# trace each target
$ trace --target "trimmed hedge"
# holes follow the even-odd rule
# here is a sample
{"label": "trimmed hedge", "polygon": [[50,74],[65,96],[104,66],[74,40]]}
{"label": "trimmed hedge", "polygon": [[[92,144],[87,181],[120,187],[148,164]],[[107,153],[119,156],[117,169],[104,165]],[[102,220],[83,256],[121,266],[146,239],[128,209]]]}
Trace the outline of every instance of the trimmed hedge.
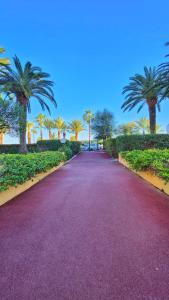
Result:
{"label": "trimmed hedge", "polygon": [[[62,146],[64,150],[66,145],[67,149],[66,151],[68,152],[68,148],[71,150],[72,154],[73,155],[74,155],[80,152],[81,144],[80,142],[73,142],[67,141],[65,142],[67,143],[63,144],[58,140],[44,140],[42,141],[38,141],[37,144],[29,144],[27,145],[28,149],[29,152],[33,152],[52,151],[57,151],[57,150],[61,151],[61,153]],[[17,144],[7,144],[5,145],[0,145],[0,154],[15,154],[19,153],[19,145]],[[70,154],[70,151],[69,152]]]}
{"label": "trimmed hedge", "polygon": [[57,151],[57,150],[65,147],[69,147],[71,150],[73,155],[74,155],[80,152],[81,146],[81,142],[75,141],[69,141],[67,140],[64,144],[62,143],[58,140],[42,140],[37,142],[37,147],[39,151]]}
{"label": "trimmed hedge", "polygon": [[156,149],[152,150],[147,150],[141,151],[143,150],[138,150],[123,152],[121,154],[122,158],[124,158],[129,164],[131,168],[137,171],[141,171],[152,170],[155,174],[163,179],[167,182],[169,181],[169,150],[161,150]]}
{"label": "trimmed hedge", "polygon": [[65,154],[60,152],[48,151],[50,152],[33,153],[25,154],[27,155],[21,154],[1,154],[0,157],[0,191],[3,191],[7,189],[11,186],[15,186],[23,183],[39,173],[44,172],[58,165],[67,159]]}
{"label": "trimmed hedge", "polygon": [[[15,154],[19,153],[19,144],[2,144],[4,145],[0,145],[0,154]],[[28,147],[28,151],[32,153],[32,152],[36,152],[38,151],[37,148],[37,144],[29,144],[27,145]]]}
{"label": "trimmed hedge", "polygon": [[116,139],[116,145],[118,153],[124,151],[139,150],[154,149],[154,148],[158,149],[162,149],[169,148],[169,135],[167,134],[153,134],[155,135],[145,134],[147,135],[142,135],[118,136]]}
{"label": "trimmed hedge", "polygon": [[109,155],[114,157],[118,157],[118,155],[116,147],[116,139],[114,138],[110,138],[112,139],[108,139],[104,141],[104,148]]}
{"label": "trimmed hedge", "polygon": [[118,153],[125,151],[139,150],[154,149],[164,149],[169,148],[169,134],[155,134],[153,135],[147,134],[145,135],[127,135],[119,136],[115,139],[109,139],[105,141],[104,146],[106,151],[111,155],[116,157]]}

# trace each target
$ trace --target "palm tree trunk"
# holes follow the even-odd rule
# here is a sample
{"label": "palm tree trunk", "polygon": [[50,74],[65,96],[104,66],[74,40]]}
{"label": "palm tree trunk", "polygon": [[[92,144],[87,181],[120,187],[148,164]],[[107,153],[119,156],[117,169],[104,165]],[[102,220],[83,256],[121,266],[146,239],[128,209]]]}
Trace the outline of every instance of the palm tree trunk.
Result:
{"label": "palm tree trunk", "polygon": [[41,126],[40,131],[40,139],[43,140],[43,131]]}
{"label": "palm tree trunk", "polygon": [[28,144],[31,144],[31,133],[32,132],[28,131]]}
{"label": "palm tree trunk", "polygon": [[0,136],[0,144],[3,144],[3,139],[4,135],[1,131]]}
{"label": "palm tree trunk", "polygon": [[91,125],[89,121],[89,149],[90,151],[91,141]]}
{"label": "palm tree trunk", "polygon": [[76,132],[75,135],[75,140],[78,141],[78,132]]}
{"label": "palm tree trunk", "polygon": [[49,140],[53,139],[52,138],[52,134],[50,128],[48,132]]}
{"label": "palm tree trunk", "polygon": [[155,134],[156,132],[156,105],[149,105],[149,113],[150,129],[150,134]]}
{"label": "palm tree trunk", "polygon": [[27,115],[27,106],[20,103],[19,121],[20,128],[19,129],[20,146],[20,153],[27,153],[26,135],[26,131]]}
{"label": "palm tree trunk", "polygon": [[62,131],[58,130],[58,140],[60,140],[61,136],[61,132]]}

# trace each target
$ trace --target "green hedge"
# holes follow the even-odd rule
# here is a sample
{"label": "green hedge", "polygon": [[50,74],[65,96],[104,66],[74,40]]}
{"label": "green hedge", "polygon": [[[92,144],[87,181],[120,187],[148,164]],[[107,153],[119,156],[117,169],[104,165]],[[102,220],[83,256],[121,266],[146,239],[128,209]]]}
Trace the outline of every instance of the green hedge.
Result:
{"label": "green hedge", "polygon": [[104,148],[109,155],[114,157],[118,157],[118,155],[116,147],[116,139],[114,138],[110,138],[112,139],[108,139],[104,141]]}
{"label": "green hedge", "polygon": [[25,154],[27,155],[21,154],[1,154],[0,157],[0,191],[3,191],[7,189],[11,186],[15,186],[19,184],[21,184],[28,180],[37,174],[41,172],[44,172],[53,167],[58,165],[62,162],[66,160],[66,157],[64,153],[59,152],[49,151],[50,152],[33,153]]}
{"label": "green hedge", "polygon": [[[67,143],[63,144],[58,140],[44,140],[42,141],[38,141],[37,144],[29,144],[27,145],[29,153],[30,152],[34,152],[51,151],[55,151],[59,150],[62,152],[61,148],[65,149],[66,146],[66,150],[68,154],[69,151],[69,157],[71,152],[72,153],[71,156],[76,154],[80,152],[81,144],[80,142],[73,142],[67,141],[65,142]],[[0,154],[4,153],[5,154],[15,154],[19,153],[19,145],[17,144],[7,144],[5,145],[0,145]],[[71,150],[71,151],[68,150],[68,148]]]}
{"label": "green hedge", "polygon": [[151,149],[155,148],[162,149],[169,148],[169,135],[167,134],[157,134],[151,135],[148,134],[144,135],[134,135],[118,136],[116,139],[116,145],[118,153],[123,151],[140,150]]}
{"label": "green hedge", "polygon": [[104,142],[104,147],[107,152],[111,155],[116,157],[120,152],[125,151],[139,150],[154,149],[164,149],[169,148],[169,135],[167,134],[157,134],[153,135],[147,134],[145,135],[128,135],[118,136],[117,138],[113,139],[109,139]]}
{"label": "green hedge", "polygon": [[163,179],[167,182],[169,181],[169,150],[161,150],[156,149],[152,150],[147,150],[141,151],[143,150],[138,150],[123,152],[121,154],[122,158],[123,158],[129,163],[130,167],[137,171],[151,170],[156,173],[155,174]]}
{"label": "green hedge", "polygon": [[[17,144],[3,144],[5,145],[0,145],[0,154],[15,154],[19,153],[19,145]],[[27,145],[28,147],[28,151],[31,152],[35,152],[39,151],[37,149],[37,144],[31,144]]]}

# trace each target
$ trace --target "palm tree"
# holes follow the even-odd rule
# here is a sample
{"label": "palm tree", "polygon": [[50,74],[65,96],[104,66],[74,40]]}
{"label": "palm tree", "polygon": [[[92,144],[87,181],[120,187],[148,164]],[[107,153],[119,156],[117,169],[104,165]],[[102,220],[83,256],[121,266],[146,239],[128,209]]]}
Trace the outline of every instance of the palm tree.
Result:
{"label": "palm tree", "polygon": [[44,126],[48,131],[49,140],[53,139],[52,138],[52,132],[51,131],[54,127],[54,121],[52,119],[46,118],[44,121]]}
{"label": "palm tree", "polygon": [[[0,64],[4,65],[8,65],[9,63],[9,59],[7,58],[0,58]],[[4,53],[5,51],[5,49],[4,48],[0,48],[0,54]]]}
{"label": "palm tree", "polygon": [[139,130],[141,130],[143,134],[145,134],[147,130],[147,126],[149,126],[149,120],[146,118],[140,118],[140,119],[136,121],[137,127],[138,125]]}
{"label": "palm tree", "polygon": [[28,121],[27,124],[27,136],[28,144],[31,144],[31,139],[32,141],[31,136],[31,131],[34,125],[33,122]]}
{"label": "palm tree", "polygon": [[119,126],[116,130],[117,133],[120,134],[125,135],[129,135],[138,134],[138,128],[135,122],[130,122],[120,125]]}
{"label": "palm tree", "polygon": [[130,83],[126,86],[123,89],[123,94],[126,94],[125,99],[126,99],[123,104],[121,108],[125,111],[131,111],[135,106],[139,106],[137,112],[139,112],[143,107],[146,103],[148,106],[149,113],[150,131],[153,135],[156,131],[156,106],[160,111],[159,104],[161,99],[160,90],[161,89],[160,82],[161,75],[157,72],[155,68],[150,68],[144,67],[144,75],[136,74],[135,76],[130,78]]}
{"label": "palm tree", "polygon": [[54,119],[55,128],[57,128],[58,132],[58,139],[59,141],[61,137],[61,133],[66,130],[67,127],[65,122],[64,121],[61,117],[58,117],[55,121]]}
{"label": "palm tree", "polygon": [[19,59],[16,55],[13,60],[15,69],[7,65],[3,66],[0,70],[0,86],[2,87],[2,91],[9,95],[14,95],[16,99],[20,106],[20,115],[19,122],[20,128],[19,132],[20,140],[20,153],[27,153],[26,136],[27,109],[30,113],[30,100],[33,98],[37,100],[40,104],[43,110],[47,109],[50,113],[49,107],[45,101],[45,98],[49,100],[56,106],[56,102],[54,96],[52,88],[53,86],[53,82],[49,80],[49,74],[42,72],[41,68],[32,66],[32,65],[29,61],[23,67]]}
{"label": "palm tree", "polygon": [[[169,62],[167,62],[160,64],[160,65],[158,69],[159,72],[161,76],[161,89],[162,97],[160,102],[165,98],[169,98]],[[169,42],[168,42],[164,45],[169,46]],[[169,57],[169,54],[167,54],[166,57]]]}
{"label": "palm tree", "polygon": [[40,130],[40,140],[43,140],[43,130],[45,118],[46,118],[44,114],[41,113],[39,114],[38,115],[36,118],[36,121]]}
{"label": "palm tree", "polygon": [[86,110],[84,116],[83,114],[83,119],[88,125],[89,139],[89,149],[90,151],[91,136],[91,123],[94,118],[94,116],[90,110]]}
{"label": "palm tree", "polygon": [[83,131],[84,129],[81,121],[79,120],[74,120],[69,124],[69,128],[70,132],[74,133],[75,135],[75,140],[78,141],[78,139],[79,133]]}

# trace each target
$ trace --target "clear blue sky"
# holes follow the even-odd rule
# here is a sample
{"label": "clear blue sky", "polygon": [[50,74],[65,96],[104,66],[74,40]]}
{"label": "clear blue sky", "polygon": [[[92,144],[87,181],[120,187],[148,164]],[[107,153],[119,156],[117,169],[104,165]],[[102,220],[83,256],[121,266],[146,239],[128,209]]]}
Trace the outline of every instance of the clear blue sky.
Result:
{"label": "clear blue sky", "polygon": [[[84,110],[90,108],[94,111],[106,108],[112,111],[118,124],[148,115],[146,110],[137,115],[134,111],[130,113],[122,113],[120,107],[123,100],[121,93],[123,86],[128,83],[129,76],[142,71],[144,65],[155,66],[165,60],[164,56],[169,50],[164,44],[169,38],[169,20],[168,16],[169,6],[168,0],[144,0],[140,1],[132,0],[120,0],[116,1],[110,0],[78,0],[74,1],[66,0],[43,0],[6,0],[1,3],[1,23],[0,44],[6,48],[8,57],[17,54],[24,63],[28,59],[34,64],[40,66],[50,74],[55,83],[55,93],[59,108],[55,111],[52,107],[52,117],[62,116],[67,121],[76,118],[81,118]],[[169,108],[169,103],[162,104],[162,110],[158,117],[158,122],[166,126],[169,122],[168,112]],[[29,117],[33,119],[40,109],[39,105],[35,105],[32,100],[32,113]]]}

